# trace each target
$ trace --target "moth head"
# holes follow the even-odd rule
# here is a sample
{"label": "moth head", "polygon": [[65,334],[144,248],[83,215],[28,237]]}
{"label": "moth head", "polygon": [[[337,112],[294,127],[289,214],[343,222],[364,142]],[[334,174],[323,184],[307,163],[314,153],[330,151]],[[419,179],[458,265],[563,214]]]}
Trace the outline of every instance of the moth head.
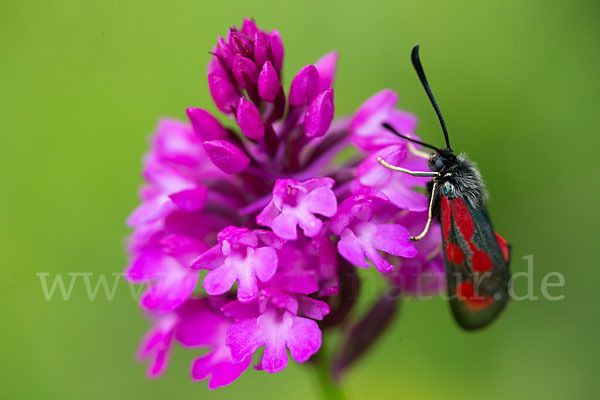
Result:
{"label": "moth head", "polygon": [[429,168],[433,171],[442,173],[447,171],[451,167],[456,164],[457,158],[453,151],[449,149],[442,149],[437,152],[432,154],[429,160]]}

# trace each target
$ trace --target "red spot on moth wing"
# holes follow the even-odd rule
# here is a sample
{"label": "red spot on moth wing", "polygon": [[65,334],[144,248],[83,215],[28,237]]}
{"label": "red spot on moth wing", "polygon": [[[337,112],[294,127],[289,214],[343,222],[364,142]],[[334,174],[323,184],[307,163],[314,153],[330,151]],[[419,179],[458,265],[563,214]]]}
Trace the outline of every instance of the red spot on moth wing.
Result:
{"label": "red spot on moth wing", "polygon": [[452,214],[456,225],[463,236],[469,243],[472,239],[475,231],[474,223],[470,213],[464,201],[460,198],[453,199],[451,204],[452,210]]}
{"label": "red spot on moth wing", "polygon": [[490,258],[487,253],[481,250],[474,250],[471,261],[472,269],[477,272],[485,272],[491,270],[493,266],[493,264]]}
{"label": "red spot on moth wing", "polygon": [[491,297],[486,295],[480,296],[475,294],[475,290],[473,284],[469,282],[461,282],[458,286],[456,290],[456,294],[458,299],[464,301],[465,305],[469,311],[474,312],[482,310],[488,307],[494,303],[494,301]]}
{"label": "red spot on moth wing", "polygon": [[450,229],[450,210],[448,198],[444,196],[442,196],[441,205],[442,227],[444,237],[447,241],[449,235]]}
{"label": "red spot on moth wing", "polygon": [[456,244],[448,243],[446,247],[446,256],[449,262],[456,264],[462,264],[464,260],[464,256],[461,250]]}
{"label": "red spot on moth wing", "polygon": [[510,248],[508,242],[501,236],[498,233],[494,232],[501,250],[504,258],[506,262],[508,262],[510,257]]}

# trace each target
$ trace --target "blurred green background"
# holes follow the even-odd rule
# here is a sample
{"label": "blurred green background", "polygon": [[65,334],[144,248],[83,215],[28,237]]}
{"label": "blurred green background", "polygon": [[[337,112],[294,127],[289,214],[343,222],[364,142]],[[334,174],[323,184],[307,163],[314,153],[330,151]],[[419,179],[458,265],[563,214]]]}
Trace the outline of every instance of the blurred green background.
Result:
{"label": "blurred green background", "polygon": [[[310,370],[296,363],[274,376],[251,370],[229,387],[209,393],[205,383],[191,383],[187,366],[197,353],[176,348],[169,368],[161,380],[146,380],[143,365],[134,362],[134,351],[148,324],[122,281],[112,302],[102,295],[90,302],[80,281],[69,300],[45,300],[37,273],[91,272],[95,274],[121,272],[126,262],[123,241],[128,232],[123,220],[136,205],[142,155],[147,149],[147,139],[160,116],[184,117],[185,107],[196,106],[215,110],[208,93],[205,72],[209,49],[231,24],[240,24],[244,16],[254,17],[263,29],[279,29],[286,49],[286,83],[299,68],[335,48],[341,52],[336,85],[336,115],[351,113],[374,92],[389,86],[400,93],[400,106],[417,113],[421,121],[418,133],[429,142],[442,144],[440,129],[408,60],[411,46],[420,42],[422,59],[449,126],[454,149],[467,151],[480,167],[492,194],[489,205],[496,228],[514,244],[512,272],[526,271],[524,256],[534,255],[534,294],[540,297],[543,275],[556,270],[565,276],[566,286],[549,289],[551,295],[565,295],[562,301],[516,301],[490,329],[470,335],[457,329],[443,300],[404,302],[402,315],[368,355],[348,375],[343,387],[351,398],[463,399],[598,398],[599,312],[597,244],[598,232],[598,109],[600,105],[599,1],[521,0],[485,1],[304,1],[300,2],[104,1],[3,1],[0,5],[0,178],[0,224],[2,328],[0,335],[0,397],[6,399],[31,398],[53,399],[270,398],[304,399],[317,397]],[[528,289],[524,279],[515,283],[519,295]]]}

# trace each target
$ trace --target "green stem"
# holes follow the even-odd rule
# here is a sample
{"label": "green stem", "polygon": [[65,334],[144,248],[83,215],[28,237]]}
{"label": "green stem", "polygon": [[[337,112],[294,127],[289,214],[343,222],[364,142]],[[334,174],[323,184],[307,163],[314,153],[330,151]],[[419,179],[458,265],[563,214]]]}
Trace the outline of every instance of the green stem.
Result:
{"label": "green stem", "polygon": [[322,399],[327,400],[345,400],[346,398],[340,386],[332,381],[330,373],[329,362],[329,358],[324,345],[323,344],[320,350],[313,358],[313,364],[315,376],[317,382],[321,393]]}

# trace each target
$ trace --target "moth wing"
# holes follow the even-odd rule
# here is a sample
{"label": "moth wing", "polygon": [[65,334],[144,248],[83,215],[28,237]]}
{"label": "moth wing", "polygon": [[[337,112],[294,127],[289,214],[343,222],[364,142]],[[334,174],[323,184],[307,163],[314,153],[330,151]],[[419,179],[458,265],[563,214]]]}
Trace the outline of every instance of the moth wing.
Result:
{"label": "moth wing", "polygon": [[508,268],[508,262],[510,255],[510,247],[506,241],[494,232],[485,205],[478,209],[471,207],[459,197],[451,199],[444,196],[441,200],[441,216],[448,291],[451,309],[458,324],[467,331],[481,328],[493,321],[506,306],[509,296],[508,290],[510,276]]}

